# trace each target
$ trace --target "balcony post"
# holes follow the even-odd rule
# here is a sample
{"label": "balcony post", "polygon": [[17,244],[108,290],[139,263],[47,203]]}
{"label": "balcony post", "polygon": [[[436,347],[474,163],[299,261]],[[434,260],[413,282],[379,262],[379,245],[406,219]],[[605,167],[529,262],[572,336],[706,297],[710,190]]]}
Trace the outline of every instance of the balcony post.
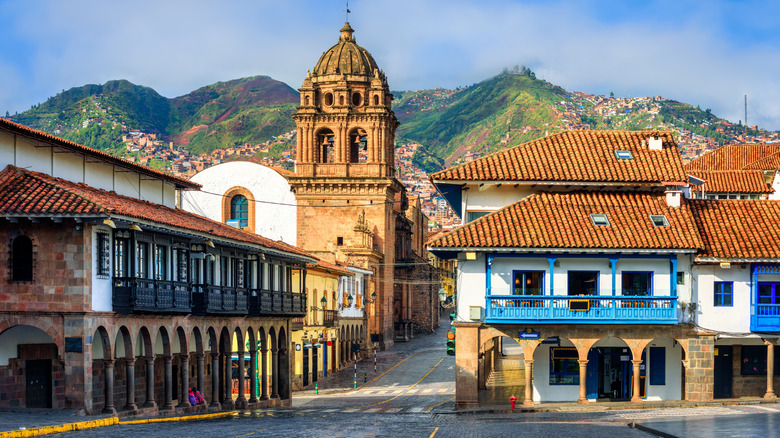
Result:
{"label": "balcony post", "polygon": [[587,403],[586,380],[586,372],[588,360],[586,359],[579,359],[578,362],[580,366],[579,372],[580,376],[579,387],[579,397],[576,403]]}
{"label": "balcony post", "polygon": [[775,363],[774,362],[774,351],[775,347],[774,343],[768,340],[763,341],[767,346],[767,372],[766,381],[767,387],[766,392],[764,396],[765,399],[776,399],[777,397],[775,393],[773,384]]}
{"label": "balcony post", "polygon": [[534,363],[533,359],[524,360],[525,370],[525,391],[523,405],[526,406],[533,406],[534,404],[532,396],[533,392],[532,388],[533,382],[532,376]]}
{"label": "balcony post", "polygon": [[554,265],[557,260],[557,258],[553,257],[548,257],[549,267],[550,271],[549,280],[549,294],[550,296],[554,295]]}
{"label": "balcony post", "polygon": [[677,294],[677,283],[676,279],[677,267],[677,258],[673,255],[670,259],[671,265],[670,270],[671,268],[670,279],[670,295],[676,298]]}
{"label": "balcony post", "polygon": [[610,258],[609,260],[611,265],[611,278],[612,296],[616,296],[616,268],[618,260],[618,259],[614,258]]}
{"label": "balcony post", "polygon": [[633,369],[633,378],[632,393],[631,402],[640,402],[643,400],[640,396],[640,378],[639,380],[640,372],[640,366],[642,363],[642,359],[632,359]]}
{"label": "balcony post", "polygon": [[257,351],[255,346],[252,346],[249,351],[250,357],[250,397],[248,402],[251,404],[257,403],[257,393],[256,389],[257,385]]}

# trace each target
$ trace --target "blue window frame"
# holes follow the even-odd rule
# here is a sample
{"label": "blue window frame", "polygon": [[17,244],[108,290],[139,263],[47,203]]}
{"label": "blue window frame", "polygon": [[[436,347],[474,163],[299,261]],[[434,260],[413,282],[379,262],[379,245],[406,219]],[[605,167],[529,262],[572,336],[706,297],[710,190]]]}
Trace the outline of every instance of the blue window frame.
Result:
{"label": "blue window frame", "polygon": [[623,296],[652,296],[652,284],[653,272],[630,272],[624,271],[621,272],[622,292],[621,292]]}
{"label": "blue window frame", "polygon": [[665,347],[650,347],[649,371],[650,369],[649,384],[652,385],[665,385]]}
{"label": "blue window frame", "polygon": [[758,282],[758,304],[780,304],[780,283],[772,282]]}
{"label": "blue window frame", "polygon": [[599,285],[599,271],[568,271],[568,295],[572,296],[575,295],[598,295]]}
{"label": "blue window frame", "polygon": [[725,306],[729,307],[733,306],[733,282],[714,282],[714,306]]}
{"label": "blue window frame", "polygon": [[513,284],[512,295],[544,295],[544,271],[513,271]]}
{"label": "blue window frame", "polygon": [[550,348],[550,385],[579,385],[579,374],[580,366],[578,361],[579,357],[576,348]]}
{"label": "blue window frame", "polygon": [[248,216],[249,211],[248,200],[245,196],[241,195],[235,195],[231,200],[231,220],[239,220],[239,227],[248,227]]}

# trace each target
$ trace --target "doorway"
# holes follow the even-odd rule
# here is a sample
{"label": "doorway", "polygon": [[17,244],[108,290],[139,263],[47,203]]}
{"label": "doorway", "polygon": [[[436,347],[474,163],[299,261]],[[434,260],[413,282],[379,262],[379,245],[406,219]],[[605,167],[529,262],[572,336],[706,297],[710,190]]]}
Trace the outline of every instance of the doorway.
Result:
{"label": "doorway", "polygon": [[716,346],[714,357],[714,379],[713,398],[732,398],[733,365],[732,346]]}
{"label": "doorway", "polygon": [[26,391],[26,408],[52,408],[52,386],[51,378],[52,374],[51,365],[51,360],[26,360],[25,365]]}
{"label": "doorway", "polygon": [[313,382],[317,382],[318,378],[318,351],[317,347],[318,347],[315,343],[312,348],[312,353],[313,357],[312,364],[312,380]]}
{"label": "doorway", "polygon": [[303,361],[302,365],[303,369],[302,372],[303,382],[303,386],[306,387],[309,383],[309,348],[303,347]]}
{"label": "doorway", "polygon": [[588,398],[593,399],[625,400],[631,398],[631,385],[633,373],[630,349],[623,347],[596,347],[589,350],[586,374],[586,390]]}

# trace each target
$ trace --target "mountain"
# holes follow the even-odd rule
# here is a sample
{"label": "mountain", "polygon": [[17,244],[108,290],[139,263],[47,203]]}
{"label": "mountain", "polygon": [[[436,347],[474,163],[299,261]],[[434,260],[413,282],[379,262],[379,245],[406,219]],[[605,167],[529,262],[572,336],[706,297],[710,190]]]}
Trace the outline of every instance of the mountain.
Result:
{"label": "mountain", "polygon": [[[652,129],[676,131],[683,156],[691,157],[728,142],[780,140],[777,134],[745,128],[714,116],[710,110],[659,97],[621,98],[567,91],[535,76],[528,68],[512,72],[507,71],[474,85],[453,90],[440,89],[395,92],[394,110],[401,124],[397,132],[397,141],[402,144],[419,143],[413,163],[429,172],[566,129]],[[293,131],[295,126],[291,117],[299,101],[298,92],[285,84],[265,76],[255,76],[208,85],[183,96],[167,99],[150,88],[136,85],[124,80],[110,81],[103,85],[87,85],[65,91],[13,118],[17,122],[117,155],[143,155],[141,151],[133,152],[122,143],[124,133],[135,131],[151,134],[156,141],[172,142],[195,155],[246,143],[257,145],[281,134]],[[289,138],[273,146],[267,154],[279,157],[293,140]]]}
{"label": "mountain", "polygon": [[170,99],[163,97],[151,88],[136,85],[124,80],[110,81],[103,85],[86,85],[65,91],[15,117],[15,121],[95,148],[119,154],[123,151],[121,144],[122,131],[135,130],[154,134],[167,141],[186,146],[191,152],[200,153],[247,142],[260,143],[271,137],[295,129],[291,116],[299,99],[296,91],[283,83],[264,76],[256,76],[208,85],[186,95]]}

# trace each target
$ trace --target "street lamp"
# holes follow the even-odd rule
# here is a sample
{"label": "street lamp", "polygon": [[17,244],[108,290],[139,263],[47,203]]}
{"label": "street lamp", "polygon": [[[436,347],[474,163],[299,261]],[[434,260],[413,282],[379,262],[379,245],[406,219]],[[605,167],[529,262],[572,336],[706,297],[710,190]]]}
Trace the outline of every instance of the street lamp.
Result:
{"label": "street lamp", "polygon": [[440,288],[438,294],[440,302],[444,302],[447,298],[447,294],[444,288]]}
{"label": "street lamp", "polygon": [[370,304],[375,302],[377,298],[377,293],[375,292],[374,291],[371,295],[371,300],[365,299],[364,297],[364,301],[366,304]]}
{"label": "street lamp", "polygon": [[328,309],[326,309],[327,303],[327,299],[324,295],[320,301],[321,305],[321,307],[313,306],[310,307],[310,310],[316,310],[314,311],[320,310],[324,311]]}

